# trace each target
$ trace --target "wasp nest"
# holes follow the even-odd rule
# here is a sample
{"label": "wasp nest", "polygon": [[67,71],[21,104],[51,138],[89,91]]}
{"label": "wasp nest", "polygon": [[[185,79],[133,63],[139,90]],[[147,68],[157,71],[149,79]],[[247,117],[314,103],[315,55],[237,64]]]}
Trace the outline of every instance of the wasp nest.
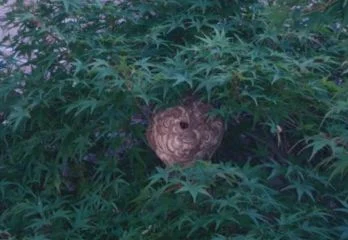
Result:
{"label": "wasp nest", "polygon": [[187,166],[193,163],[197,160],[210,159],[211,157],[218,147],[222,139],[224,130],[224,126],[223,122],[220,118],[208,116],[207,113],[212,109],[211,105],[205,104],[199,101],[189,101],[188,103],[167,109],[154,115],[150,124],[147,130],[146,136],[150,146],[156,153],[159,158],[167,165],[178,164],[182,166]]}

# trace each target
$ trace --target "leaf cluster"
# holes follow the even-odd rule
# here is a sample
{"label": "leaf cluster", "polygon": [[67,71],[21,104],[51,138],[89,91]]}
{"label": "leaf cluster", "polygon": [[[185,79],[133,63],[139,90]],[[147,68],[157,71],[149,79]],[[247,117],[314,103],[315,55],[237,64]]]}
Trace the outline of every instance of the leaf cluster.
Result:
{"label": "leaf cluster", "polygon": [[[346,183],[348,170],[347,89],[348,63],[347,0],[316,1],[312,4],[299,0],[276,1],[180,0],[134,0],[122,1],[72,0],[42,0],[29,7],[17,0],[13,11],[7,14],[6,25],[18,28],[18,35],[4,38],[1,44],[11,49],[13,53],[1,56],[4,67],[0,68],[0,239],[251,239],[348,239],[348,189]],[[211,162],[200,162],[188,169],[158,167],[161,163],[147,145],[144,134],[151,113],[161,108],[178,104],[188,96],[195,96],[217,107],[211,114],[222,116],[226,124],[226,133],[219,150]]]}

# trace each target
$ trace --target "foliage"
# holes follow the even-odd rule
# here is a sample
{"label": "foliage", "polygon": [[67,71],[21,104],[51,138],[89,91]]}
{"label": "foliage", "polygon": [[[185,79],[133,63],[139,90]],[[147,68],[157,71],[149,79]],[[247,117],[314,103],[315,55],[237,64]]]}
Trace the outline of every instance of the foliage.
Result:
{"label": "foliage", "polygon": [[[260,1],[194,0],[129,0],[117,4],[112,1],[46,0],[29,7],[18,0],[14,11],[7,15],[7,24],[19,27],[19,35],[2,41],[14,50],[10,56],[3,56],[7,66],[0,71],[0,239],[280,239],[348,239],[348,189],[346,184],[348,171],[347,88],[348,61],[347,0],[313,1],[272,1],[268,4]],[[162,164],[147,146],[144,135],[149,112],[179,103],[182,98],[192,94],[217,106],[213,113],[224,117],[227,130],[221,147],[212,162],[200,162],[188,169],[158,167]]]}

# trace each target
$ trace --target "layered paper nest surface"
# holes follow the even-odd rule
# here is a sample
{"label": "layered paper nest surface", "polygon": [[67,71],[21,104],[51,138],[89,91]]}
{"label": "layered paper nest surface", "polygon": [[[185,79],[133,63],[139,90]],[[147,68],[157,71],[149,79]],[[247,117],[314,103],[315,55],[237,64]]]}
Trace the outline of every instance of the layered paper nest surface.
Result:
{"label": "layered paper nest surface", "polygon": [[175,164],[186,166],[190,165],[197,160],[205,160],[210,159],[220,144],[224,133],[224,125],[223,120],[217,117],[208,116],[208,112],[212,110],[212,106],[199,101],[190,101],[185,104],[169,108],[155,114],[154,115],[147,130],[146,136],[150,146],[156,153],[159,158],[168,166]]}

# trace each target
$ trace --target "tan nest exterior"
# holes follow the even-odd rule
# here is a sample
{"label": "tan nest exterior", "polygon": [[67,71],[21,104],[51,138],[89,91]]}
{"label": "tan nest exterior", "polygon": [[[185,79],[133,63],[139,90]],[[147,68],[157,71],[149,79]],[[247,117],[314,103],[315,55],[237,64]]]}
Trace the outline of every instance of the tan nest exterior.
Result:
{"label": "tan nest exterior", "polygon": [[178,164],[182,166],[188,166],[192,164],[197,160],[205,160],[210,159],[220,144],[224,133],[224,125],[222,119],[215,117],[208,116],[208,112],[212,109],[211,105],[205,104],[199,101],[189,101],[188,103],[167,109],[154,115],[150,124],[147,130],[146,136],[150,146],[156,153],[159,158],[168,166],[175,164]]}

